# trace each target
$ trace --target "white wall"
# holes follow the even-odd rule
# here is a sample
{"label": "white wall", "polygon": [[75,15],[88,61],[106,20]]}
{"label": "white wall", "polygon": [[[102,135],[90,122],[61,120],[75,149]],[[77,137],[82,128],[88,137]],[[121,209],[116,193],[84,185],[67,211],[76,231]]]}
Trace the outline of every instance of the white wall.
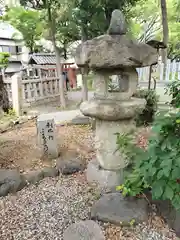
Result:
{"label": "white wall", "polygon": [[19,42],[18,40],[17,42],[14,40],[8,40],[0,39],[0,52],[2,52],[2,50],[1,46],[21,46],[22,48],[22,53],[18,54],[11,54],[10,60],[11,59],[15,59],[19,61],[27,62],[28,60],[28,55],[29,51],[28,50],[24,45],[23,41]]}
{"label": "white wall", "polygon": [[17,6],[20,5],[20,1],[18,0],[4,0],[5,5],[8,5],[9,7],[13,6]]}
{"label": "white wall", "polygon": [[0,39],[0,46],[6,46],[4,45],[9,46],[20,46],[23,44],[20,42],[15,42],[15,40],[11,39],[13,40],[5,39]]}
{"label": "white wall", "polygon": [[22,47],[21,61],[25,64],[27,64],[29,59],[29,49],[25,46]]}

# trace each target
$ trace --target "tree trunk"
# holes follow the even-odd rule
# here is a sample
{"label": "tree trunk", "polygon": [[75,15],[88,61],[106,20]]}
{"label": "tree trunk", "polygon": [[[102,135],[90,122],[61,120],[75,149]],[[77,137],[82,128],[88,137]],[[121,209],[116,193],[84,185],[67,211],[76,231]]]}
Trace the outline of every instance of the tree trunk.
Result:
{"label": "tree trunk", "polygon": [[[86,77],[87,73],[86,69],[82,69],[82,73],[81,71],[82,77],[82,99],[83,101],[87,101],[88,99],[88,89]],[[82,42],[86,41],[87,39],[87,35],[83,26],[81,28],[81,38]]]}
{"label": "tree trunk", "polygon": [[55,24],[53,20],[50,6],[48,4],[48,0],[47,2],[47,8],[48,16],[49,26],[51,31],[52,37],[52,43],[54,48],[56,59],[56,63],[57,75],[59,79],[60,83],[59,85],[60,89],[60,102],[62,107],[65,108],[66,108],[66,102],[64,88],[64,80],[62,74],[62,67],[61,60],[60,58],[58,49],[56,44],[55,31]]}
{"label": "tree trunk", "polygon": [[111,19],[112,13],[115,9],[118,9],[123,10],[121,8],[120,1],[118,2],[114,5],[114,3],[111,4],[113,5],[109,5],[109,4],[106,6],[104,6],[105,15],[106,19],[107,29],[109,27]]}
{"label": "tree trunk", "polygon": [[4,85],[3,78],[2,74],[0,72],[0,111],[2,110],[7,113],[8,113],[9,107],[10,109],[8,94],[6,89]]}
{"label": "tree trunk", "polygon": [[86,79],[87,73],[86,69],[83,69],[81,73],[82,75],[82,101],[87,101],[88,99],[88,91],[87,80]]}
{"label": "tree trunk", "polygon": [[67,48],[65,43],[63,49],[64,55],[64,59],[67,60]]}
{"label": "tree trunk", "polygon": [[[162,18],[163,34],[163,43],[167,46],[168,43],[169,33],[168,25],[167,12],[166,0],[161,0],[161,8]],[[162,60],[165,65],[166,65],[167,61],[167,49],[162,49]]]}
{"label": "tree trunk", "polygon": [[107,28],[110,24],[111,18],[112,13],[114,9],[115,8],[111,9],[113,8],[105,8],[105,13]]}

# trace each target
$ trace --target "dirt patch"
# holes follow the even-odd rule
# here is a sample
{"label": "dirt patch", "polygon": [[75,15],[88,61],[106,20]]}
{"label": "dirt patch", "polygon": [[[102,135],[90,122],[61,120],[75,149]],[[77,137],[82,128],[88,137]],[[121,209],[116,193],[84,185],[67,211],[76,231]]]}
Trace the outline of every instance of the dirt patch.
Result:
{"label": "dirt patch", "polygon": [[[15,129],[4,133],[0,135],[0,168],[16,168],[21,171],[25,171],[42,168],[46,166],[50,166],[54,164],[54,161],[51,161],[42,157],[41,149],[39,147],[37,143],[37,138],[36,121],[30,121],[20,126]],[[57,129],[57,135],[58,139],[59,151],[61,158],[70,158],[74,157],[78,155],[85,160],[88,160],[94,154],[93,143],[93,134],[89,126],[58,126]]]}
{"label": "dirt patch", "polygon": [[[11,130],[0,134],[0,168],[15,168],[21,171],[26,171],[43,168],[47,166],[51,166],[55,164],[55,161],[51,161],[47,159],[42,157],[41,149],[39,147],[37,143],[37,136],[36,121],[32,120],[17,126]],[[83,161],[87,161],[92,158],[95,154],[94,147],[94,134],[89,125],[75,125],[73,126],[57,126],[57,133],[60,157],[63,159],[67,159],[76,157],[80,157]],[[141,128],[137,133],[137,141],[139,146],[147,146],[147,139],[150,132],[150,128]]]}

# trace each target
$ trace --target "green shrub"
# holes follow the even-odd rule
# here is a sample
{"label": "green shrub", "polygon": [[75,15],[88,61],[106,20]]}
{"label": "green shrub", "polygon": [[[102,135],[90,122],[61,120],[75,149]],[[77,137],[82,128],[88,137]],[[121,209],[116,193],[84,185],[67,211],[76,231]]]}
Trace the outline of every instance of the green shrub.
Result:
{"label": "green shrub", "polygon": [[137,90],[137,92],[132,96],[138,98],[143,98],[146,100],[146,104],[145,109],[141,112],[137,113],[135,120],[137,125],[137,126],[148,125],[154,121],[154,117],[157,110],[157,105],[159,100],[159,96],[157,95],[155,90],[151,90],[139,89],[141,90]]}
{"label": "green shrub", "polygon": [[153,125],[153,135],[149,141],[148,149],[140,152],[135,156],[133,156],[133,161],[135,161],[135,166],[133,172],[126,177],[124,185],[118,187],[118,189],[121,189],[124,195],[130,195],[135,196],[139,194],[144,192],[144,189],[151,188],[152,194],[153,199],[170,200],[172,204],[176,209],[180,209],[180,111],[178,110],[177,112],[165,114],[163,113],[159,114]]}
{"label": "green shrub", "polygon": [[167,86],[165,94],[167,94],[172,97],[172,101],[170,103],[173,107],[180,108],[180,80],[175,80],[177,81],[174,81]]}

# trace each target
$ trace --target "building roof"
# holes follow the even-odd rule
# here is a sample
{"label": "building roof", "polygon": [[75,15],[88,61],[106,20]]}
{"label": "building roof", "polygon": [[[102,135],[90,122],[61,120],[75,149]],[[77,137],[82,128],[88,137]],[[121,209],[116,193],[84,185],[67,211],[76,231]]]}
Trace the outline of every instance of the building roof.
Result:
{"label": "building roof", "polygon": [[10,24],[6,22],[0,21],[0,38],[3,39],[16,40],[14,41],[18,40],[22,40],[23,38],[22,39],[22,34],[11,25]]}
{"label": "building roof", "polygon": [[22,64],[19,62],[12,62],[14,63],[10,62],[5,70],[5,73],[13,73],[18,72],[22,70]]}
{"label": "building roof", "polygon": [[55,65],[56,63],[56,58],[54,54],[48,53],[38,53],[31,55],[29,60],[28,63],[28,64],[32,64],[45,65],[45,64],[50,65]]}

